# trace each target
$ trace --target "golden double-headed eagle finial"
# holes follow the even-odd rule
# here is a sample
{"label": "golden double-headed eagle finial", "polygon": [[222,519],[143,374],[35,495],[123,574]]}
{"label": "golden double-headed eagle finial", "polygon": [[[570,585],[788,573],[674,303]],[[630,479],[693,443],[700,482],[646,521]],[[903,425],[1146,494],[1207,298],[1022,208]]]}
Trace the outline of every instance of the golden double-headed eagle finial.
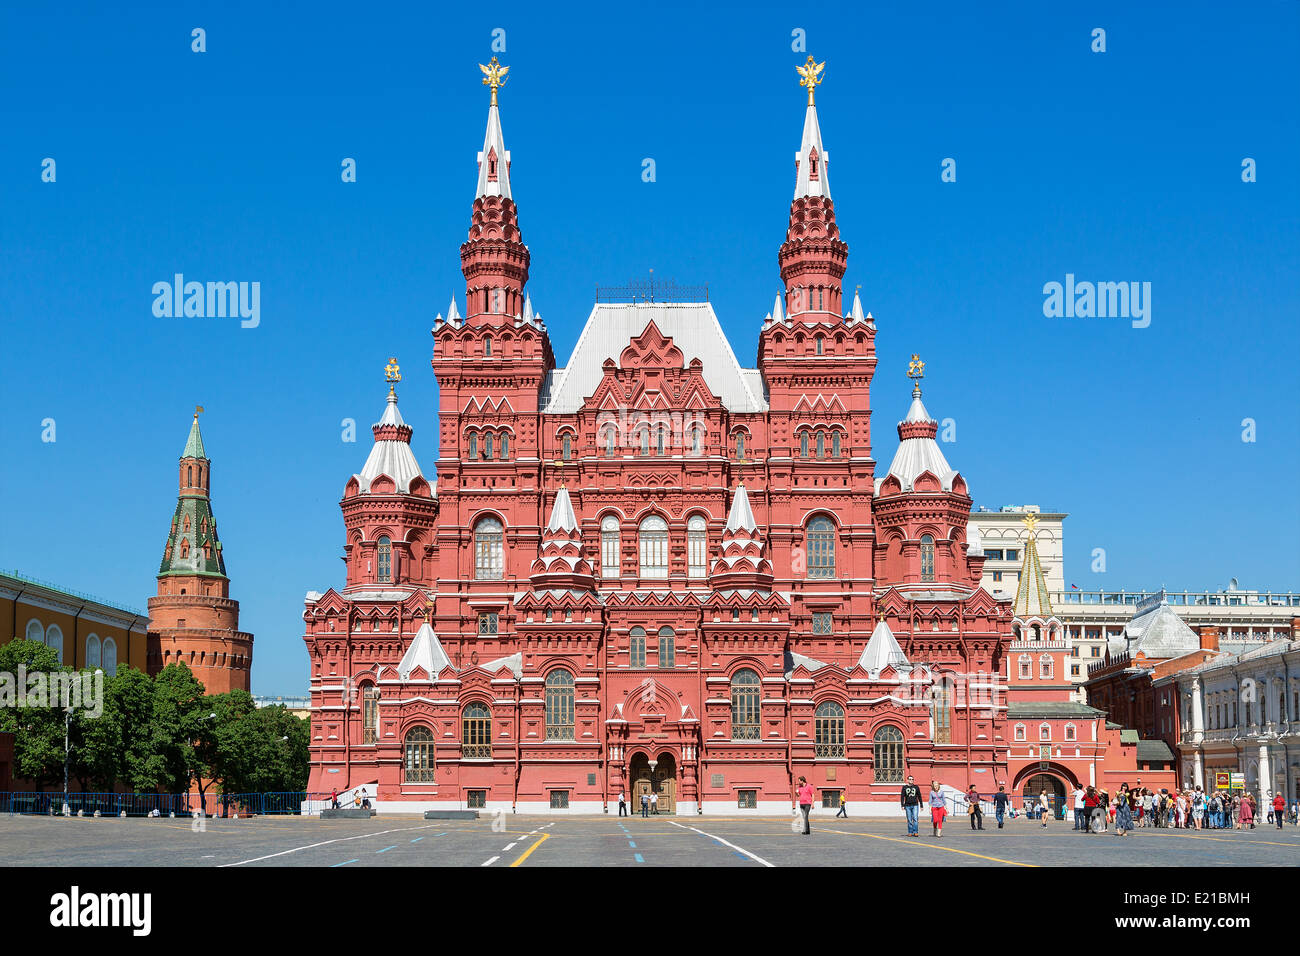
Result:
{"label": "golden double-headed eagle finial", "polygon": [[390,385],[390,395],[395,394],[395,384],[401,382],[400,368],[395,357],[390,357],[389,362],[385,367],[385,379]]}
{"label": "golden double-headed eagle finial", "polygon": [[909,363],[907,376],[915,382],[918,382],[924,375],[925,362],[920,359],[919,354],[913,354]]}
{"label": "golden double-headed eagle finial", "polygon": [[799,85],[806,87],[808,91],[808,106],[814,106],[814,91],[816,86],[822,82],[821,74],[825,67],[825,62],[816,63],[814,57],[810,55],[805,65],[795,67],[796,71],[800,76]]}
{"label": "golden double-headed eagle finial", "polygon": [[1039,521],[1038,515],[1028,514],[1022,519],[1022,523],[1027,530],[1030,538],[1034,537],[1036,533],[1036,526]]}
{"label": "golden double-headed eagle finial", "polygon": [[483,84],[489,86],[491,90],[491,97],[490,106],[497,107],[497,90],[505,84],[509,67],[500,65],[494,55],[488,65],[479,64],[480,69],[484,75]]}

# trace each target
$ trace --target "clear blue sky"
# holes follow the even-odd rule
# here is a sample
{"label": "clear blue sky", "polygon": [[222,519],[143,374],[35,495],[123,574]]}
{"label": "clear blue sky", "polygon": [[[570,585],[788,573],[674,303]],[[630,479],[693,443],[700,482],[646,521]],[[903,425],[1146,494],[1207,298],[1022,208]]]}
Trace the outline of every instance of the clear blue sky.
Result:
{"label": "clear blue sky", "polygon": [[[874,457],[887,464],[909,399],[905,363],[913,350],[927,359],[926,403],[936,417],[956,419],[958,441],[944,449],[983,506],[1028,502],[1066,511],[1066,579],[1086,588],[1137,588],[1300,587],[1300,388],[1296,360],[1298,228],[1296,99],[1300,4],[874,4],[592,7],[569,15],[555,5],[310,4],[9,5],[0,17],[0,309],[4,320],[0,564],[140,607],[151,593],[176,495],[175,465],[197,402],[214,471],[214,506],[245,628],[256,633],[254,692],[302,693],[308,681],[300,618],[304,592],[342,584],[340,494],[363,462],[386,393],[381,369],[390,354],[403,363],[402,406],[426,469],[436,460],[430,325],[454,292],[464,305],[457,249],[466,234],[488,99],[476,64],[489,59],[492,28],[505,28],[510,81],[500,97],[515,194],[533,261],[529,289],[564,362],[590,309],[594,288],[646,274],[704,284],[742,362],[753,364],[760,321],[780,287],[776,257],[785,230],[804,109],[790,31],[805,29],[809,51],[828,62],[818,101],[839,222],[851,249],[846,287],[857,285],[879,325]],[[179,271],[193,279],[261,282],[261,324],[153,317],[151,286]],[[1042,286],[1069,273],[1082,280],[1151,282],[1152,320],[1044,318]],[[358,160],[358,183],[340,182],[342,158]],[[957,159],[957,183],[939,182],[943,158]],[[206,28],[208,53],[190,52],[194,26]],[[1241,182],[1242,158],[1258,161],[1258,183]],[[1107,573],[1089,571],[1094,547],[1107,549]],[[339,440],[346,417],[360,424],[356,445]],[[1106,53],[1090,52],[1093,28],[1106,29]],[[43,158],[56,159],[57,182],[41,183]],[[657,182],[641,181],[644,157],[656,160]],[[55,418],[57,442],[41,442],[44,418]],[[1256,420],[1257,441],[1242,442],[1242,419]]]}

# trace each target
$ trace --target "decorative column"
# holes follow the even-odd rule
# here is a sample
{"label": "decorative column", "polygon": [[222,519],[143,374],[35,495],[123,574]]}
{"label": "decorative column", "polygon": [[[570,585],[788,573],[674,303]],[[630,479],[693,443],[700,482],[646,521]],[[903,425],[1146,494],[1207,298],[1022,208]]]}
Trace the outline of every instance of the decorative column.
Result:
{"label": "decorative column", "polygon": [[1266,741],[1260,742],[1258,780],[1259,784],[1259,812],[1264,815],[1267,811],[1267,802],[1266,791],[1272,787],[1272,773],[1270,765],[1269,747]]}

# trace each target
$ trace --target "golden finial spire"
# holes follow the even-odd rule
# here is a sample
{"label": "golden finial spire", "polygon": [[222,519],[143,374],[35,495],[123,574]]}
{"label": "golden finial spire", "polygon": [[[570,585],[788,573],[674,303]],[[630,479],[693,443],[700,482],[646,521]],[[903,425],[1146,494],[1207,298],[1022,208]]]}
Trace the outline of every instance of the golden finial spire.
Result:
{"label": "golden finial spire", "polygon": [[914,397],[920,397],[920,381],[924,376],[925,362],[920,359],[919,354],[914,353],[909,363],[907,376],[914,382],[914,389],[913,393]]}
{"label": "golden finial spire", "polygon": [[490,106],[497,107],[497,89],[505,84],[509,67],[499,65],[497,58],[493,56],[487,66],[479,64],[480,69],[484,75],[483,84],[489,86],[491,90],[491,97]]}
{"label": "golden finial spire", "polygon": [[814,87],[822,82],[821,74],[825,66],[825,62],[815,64],[815,58],[810,55],[804,66],[796,66],[796,70],[800,77],[799,85],[806,87],[808,91],[808,106],[814,106]]}
{"label": "golden finial spire", "polygon": [[205,411],[202,405],[195,405],[194,420],[197,423],[199,415]]}
{"label": "golden finial spire", "polygon": [[390,357],[389,362],[385,367],[385,379],[390,385],[390,395],[394,395],[395,391],[394,386],[401,381],[400,368],[395,357]]}
{"label": "golden finial spire", "polygon": [[1031,539],[1036,536],[1036,526],[1039,520],[1038,516],[1033,514],[1028,514],[1022,519],[1022,523],[1027,530]]}

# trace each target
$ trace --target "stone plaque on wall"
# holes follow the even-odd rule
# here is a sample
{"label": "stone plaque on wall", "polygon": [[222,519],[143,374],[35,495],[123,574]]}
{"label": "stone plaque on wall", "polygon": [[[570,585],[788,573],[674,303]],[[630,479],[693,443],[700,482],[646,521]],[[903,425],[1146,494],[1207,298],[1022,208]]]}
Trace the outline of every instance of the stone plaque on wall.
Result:
{"label": "stone plaque on wall", "polygon": [[711,775],[711,786],[714,788],[722,788],[725,784],[725,775],[716,773]]}

